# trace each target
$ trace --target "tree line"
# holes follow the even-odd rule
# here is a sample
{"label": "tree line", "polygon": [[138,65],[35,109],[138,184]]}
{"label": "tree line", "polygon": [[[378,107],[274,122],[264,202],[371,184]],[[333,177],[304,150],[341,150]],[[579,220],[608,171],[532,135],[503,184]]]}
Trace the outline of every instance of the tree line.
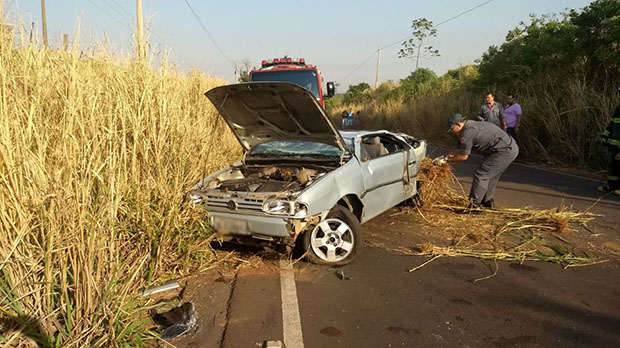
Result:
{"label": "tree line", "polygon": [[524,108],[522,150],[527,157],[572,165],[600,167],[604,161],[599,143],[595,141],[607,122],[616,102],[616,89],[620,83],[620,0],[597,0],[581,10],[572,10],[559,14],[532,16],[508,32],[502,45],[489,47],[474,64],[453,69],[440,76],[428,69],[419,68],[403,79],[387,82],[372,90],[366,82],[350,87],[342,98],[334,98],[328,102],[328,107],[336,112],[346,105],[357,104],[366,109],[367,120],[365,126],[392,127],[419,133],[428,138],[444,137],[440,131],[427,123],[440,127],[440,123],[429,121],[431,117],[444,117],[452,112],[474,115],[483,102],[483,96],[490,92],[496,94],[499,100],[510,94],[515,95]]}

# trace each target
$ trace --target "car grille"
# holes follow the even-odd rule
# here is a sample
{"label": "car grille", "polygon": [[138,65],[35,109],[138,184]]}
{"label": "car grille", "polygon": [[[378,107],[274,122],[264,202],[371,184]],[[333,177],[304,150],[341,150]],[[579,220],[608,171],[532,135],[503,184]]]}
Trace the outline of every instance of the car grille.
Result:
{"label": "car grille", "polygon": [[258,199],[242,198],[225,198],[214,196],[207,196],[207,209],[210,209],[218,211],[245,211],[262,212],[263,200]]}

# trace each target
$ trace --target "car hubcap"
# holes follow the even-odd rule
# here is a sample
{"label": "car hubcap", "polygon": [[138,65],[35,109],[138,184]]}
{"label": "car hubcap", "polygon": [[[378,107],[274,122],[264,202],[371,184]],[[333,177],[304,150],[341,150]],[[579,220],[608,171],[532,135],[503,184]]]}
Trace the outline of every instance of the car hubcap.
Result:
{"label": "car hubcap", "polygon": [[314,253],[321,259],[328,262],[338,262],[343,260],[352,252],[354,243],[354,235],[348,224],[341,220],[336,218],[330,218],[321,222],[312,230],[311,237],[311,247]]}

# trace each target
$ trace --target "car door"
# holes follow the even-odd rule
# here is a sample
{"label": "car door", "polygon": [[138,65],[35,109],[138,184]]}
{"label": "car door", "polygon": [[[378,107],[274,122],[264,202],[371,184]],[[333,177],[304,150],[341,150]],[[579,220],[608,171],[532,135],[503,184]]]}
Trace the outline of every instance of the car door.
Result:
{"label": "car door", "polygon": [[365,149],[364,140],[378,135],[368,135],[363,138],[360,148],[361,154],[361,167],[364,184],[364,192],[362,196],[362,200],[364,204],[364,222],[376,216],[406,199],[406,184],[404,179],[406,176],[406,162],[408,155],[403,146],[399,146],[384,135],[380,137],[382,145],[393,145],[386,152],[373,157]]}
{"label": "car door", "polygon": [[408,135],[404,134],[398,134],[406,142],[409,147],[408,152],[409,152],[408,165],[408,176],[412,179],[417,175],[421,167],[421,163],[426,153],[426,142],[423,140],[419,140]]}

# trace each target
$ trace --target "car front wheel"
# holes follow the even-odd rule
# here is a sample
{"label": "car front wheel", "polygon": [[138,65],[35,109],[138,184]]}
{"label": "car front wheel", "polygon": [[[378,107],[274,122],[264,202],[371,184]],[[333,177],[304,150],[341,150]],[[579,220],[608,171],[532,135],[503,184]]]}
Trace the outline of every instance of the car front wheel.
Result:
{"label": "car front wheel", "polygon": [[362,244],[362,236],[361,225],[355,216],[349,210],[342,206],[337,205],[330,211],[325,219],[304,234],[303,242],[307,257],[310,262],[318,264],[339,265],[347,264],[353,260]]}

